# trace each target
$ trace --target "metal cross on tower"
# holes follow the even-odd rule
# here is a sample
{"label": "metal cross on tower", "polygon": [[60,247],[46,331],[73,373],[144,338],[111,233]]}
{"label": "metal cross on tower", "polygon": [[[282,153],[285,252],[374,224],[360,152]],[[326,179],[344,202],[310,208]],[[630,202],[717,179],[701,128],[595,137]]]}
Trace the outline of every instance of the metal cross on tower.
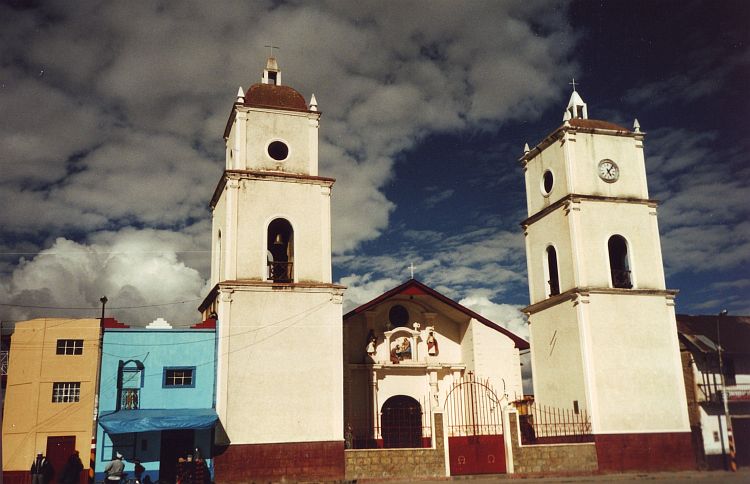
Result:
{"label": "metal cross on tower", "polygon": [[568,83],[573,86],[573,89],[575,92],[576,88],[576,83],[575,78],[572,78],[572,82]]}
{"label": "metal cross on tower", "polygon": [[279,50],[280,50],[280,47],[275,46],[272,44],[268,45],[266,45],[263,47],[269,48],[269,57],[274,57],[273,52],[274,49]]}

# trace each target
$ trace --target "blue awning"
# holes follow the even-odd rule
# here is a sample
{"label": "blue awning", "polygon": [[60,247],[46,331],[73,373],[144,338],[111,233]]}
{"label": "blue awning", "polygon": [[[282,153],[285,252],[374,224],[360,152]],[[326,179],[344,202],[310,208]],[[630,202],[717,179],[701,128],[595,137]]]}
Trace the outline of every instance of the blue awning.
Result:
{"label": "blue awning", "polygon": [[218,418],[218,416],[213,408],[207,409],[153,409],[123,410],[100,416],[99,422],[108,434],[116,434],[181,429],[207,429],[213,427]]}

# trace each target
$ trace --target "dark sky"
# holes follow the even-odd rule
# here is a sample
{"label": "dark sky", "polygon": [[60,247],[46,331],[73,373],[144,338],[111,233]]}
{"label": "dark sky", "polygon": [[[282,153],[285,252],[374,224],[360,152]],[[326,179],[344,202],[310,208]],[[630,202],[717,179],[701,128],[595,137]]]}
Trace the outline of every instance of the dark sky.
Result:
{"label": "dark sky", "polygon": [[197,320],[196,303],[205,296],[209,263],[210,214],[206,205],[223,169],[222,131],[237,89],[259,81],[270,41],[281,47],[277,54],[284,81],[308,98],[315,92],[321,111],[321,175],[334,177],[334,278],[347,286],[347,309],[364,302],[407,279],[413,262],[417,279],[525,336],[519,308],[529,303],[521,222],[526,216],[522,171],[517,160],[526,141],[532,146],[561,124],[573,77],[592,117],[630,126],[637,117],[644,132],[650,196],[661,201],[659,218],[668,287],[679,289],[678,312],[750,314],[747,298],[750,249],[747,184],[750,167],[747,162],[750,3],[742,1],[508,2],[129,2],[117,4],[46,2],[11,2],[0,6],[0,152],[3,174],[0,178],[0,304],[0,318],[11,321],[39,315],[96,316],[97,311],[49,308],[95,308],[106,293],[114,316],[126,322],[148,322],[161,316],[178,324]]}

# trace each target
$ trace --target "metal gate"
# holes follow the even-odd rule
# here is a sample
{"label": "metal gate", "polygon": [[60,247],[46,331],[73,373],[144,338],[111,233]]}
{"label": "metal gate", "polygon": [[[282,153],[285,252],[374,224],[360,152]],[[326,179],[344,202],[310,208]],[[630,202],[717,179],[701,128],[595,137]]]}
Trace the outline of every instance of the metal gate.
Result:
{"label": "metal gate", "polygon": [[446,416],[450,466],[450,475],[485,474],[506,473],[506,468],[501,405],[501,401],[487,380],[483,381],[476,380],[470,371],[465,378],[454,383],[446,397],[444,412]]}

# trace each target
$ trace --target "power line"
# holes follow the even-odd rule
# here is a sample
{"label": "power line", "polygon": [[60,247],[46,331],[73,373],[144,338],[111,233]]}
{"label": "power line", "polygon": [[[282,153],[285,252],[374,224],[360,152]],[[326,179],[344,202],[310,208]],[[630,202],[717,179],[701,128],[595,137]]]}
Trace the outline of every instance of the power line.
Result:
{"label": "power line", "polygon": [[[48,306],[26,305],[7,303],[0,303],[0,306],[39,309],[70,310],[100,310],[102,306],[92,307],[66,307]],[[132,306],[111,307],[107,309],[113,310],[134,309],[148,308],[181,304],[192,302],[200,301],[203,299],[197,298],[193,299],[173,302],[146,305]]]}

